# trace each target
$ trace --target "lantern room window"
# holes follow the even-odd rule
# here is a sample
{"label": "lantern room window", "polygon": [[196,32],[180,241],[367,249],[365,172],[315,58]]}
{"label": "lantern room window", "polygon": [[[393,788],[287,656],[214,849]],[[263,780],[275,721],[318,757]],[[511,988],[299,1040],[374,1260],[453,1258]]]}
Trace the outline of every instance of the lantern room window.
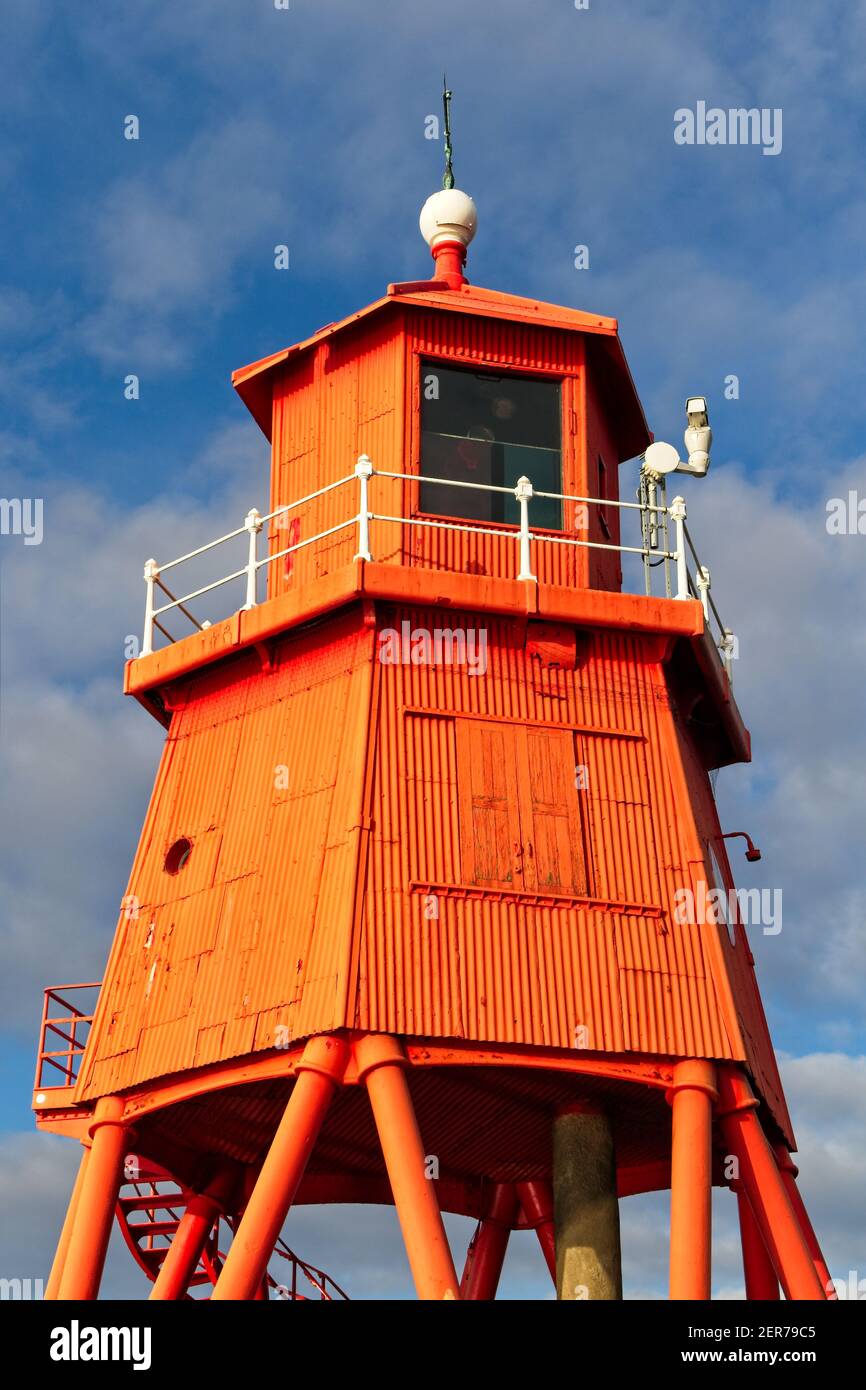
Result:
{"label": "lantern room window", "polygon": [[[448,482],[474,483],[513,489],[522,475],[528,477],[536,492],[562,493],[561,444],[561,394],[559,381],[449,367],[434,361],[424,361],[421,376],[421,475],[446,482],[422,482],[420,489],[420,511],[486,523],[519,524],[517,499],[505,494],[444,485]],[[530,523],[535,529],[562,530],[561,502],[539,498],[530,503]]]}

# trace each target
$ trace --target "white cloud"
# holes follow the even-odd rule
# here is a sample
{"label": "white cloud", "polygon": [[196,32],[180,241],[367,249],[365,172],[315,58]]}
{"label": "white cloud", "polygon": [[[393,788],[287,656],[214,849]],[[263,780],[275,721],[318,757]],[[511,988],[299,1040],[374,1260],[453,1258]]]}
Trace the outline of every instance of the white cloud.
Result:
{"label": "white cloud", "polygon": [[836,537],[826,534],[824,498],[845,495],[863,474],[859,459],[839,474],[823,473],[819,496],[806,506],[797,505],[769,481],[751,479],[738,467],[714,467],[707,481],[689,489],[690,530],[713,579],[713,593],[722,615],[740,638],[740,655],[734,669],[735,695],[753,736],[753,765],[723,771],[717,788],[725,829],[749,829],[765,854],[759,869],[733,860],[740,885],[778,887],[783,890],[783,932],[775,938],[751,932],[763,992],[800,1016],[824,1008],[831,1025],[840,1014],[862,1025],[862,982],[866,961],[862,926],[866,901],[857,870],[866,806],[866,793],[857,769],[866,754],[866,734],[858,717],[866,675],[866,651],[861,634],[866,595],[865,537]]}
{"label": "white cloud", "polygon": [[[281,167],[279,132],[274,124],[241,116],[197,129],[180,153],[158,168],[143,154],[144,169],[117,180],[86,215],[89,278],[100,306],[80,327],[84,346],[105,365],[135,371],[179,365],[196,327],[223,312],[232,301],[238,264],[245,260],[255,269],[272,265],[274,243],[289,236],[287,197],[274,173]],[[132,163],[139,155],[132,141],[126,156]]]}
{"label": "white cloud", "polygon": [[866,1211],[863,1200],[863,1139],[866,1132],[866,1056],[816,1052],[805,1056],[781,1058],[781,1070],[797,1134],[799,1175],[798,1182],[833,1277],[847,1279],[849,1269],[858,1270],[860,1279],[866,1278]]}
{"label": "white cloud", "polygon": [[[121,692],[126,639],[140,637],[144,606],[143,561],[155,551],[163,562],[238,526],[252,504],[265,511],[266,474],[261,446],[251,423],[246,458],[236,426],[212,433],[183,480],[211,486],[207,503],[181,492],[121,511],[95,490],[58,481],[45,488],[45,538],[41,546],[26,547],[15,537],[4,538],[2,605],[3,651],[0,739],[4,786],[0,886],[5,909],[0,927],[0,946],[6,966],[0,978],[0,995],[7,1027],[35,1031],[42,987],[63,981],[101,978],[164,736],[161,726]],[[237,551],[224,548],[191,570],[184,592],[237,566]],[[241,602],[238,585],[215,592],[211,604],[196,604],[200,616],[223,617]],[[183,633],[181,621],[173,614],[168,629]]]}

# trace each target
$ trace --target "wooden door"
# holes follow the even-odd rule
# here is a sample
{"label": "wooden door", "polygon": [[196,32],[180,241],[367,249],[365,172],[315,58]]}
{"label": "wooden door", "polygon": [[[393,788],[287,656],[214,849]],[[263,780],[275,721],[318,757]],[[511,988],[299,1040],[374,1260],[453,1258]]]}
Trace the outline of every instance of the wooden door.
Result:
{"label": "wooden door", "polygon": [[524,883],[528,890],[580,896],[587,894],[587,877],[582,825],[576,780],[573,733],[569,730],[527,728],[520,731],[518,747],[519,804],[524,866]]}
{"label": "wooden door", "polygon": [[457,718],[456,725],[462,878],[467,885],[583,897],[588,891],[583,826],[575,775],[574,736],[570,730],[523,726],[501,722]]}
{"label": "wooden door", "polygon": [[522,885],[520,822],[518,812],[518,790],[515,736],[519,731],[509,724],[459,718],[456,722],[462,876],[465,883],[482,887],[519,889]]}

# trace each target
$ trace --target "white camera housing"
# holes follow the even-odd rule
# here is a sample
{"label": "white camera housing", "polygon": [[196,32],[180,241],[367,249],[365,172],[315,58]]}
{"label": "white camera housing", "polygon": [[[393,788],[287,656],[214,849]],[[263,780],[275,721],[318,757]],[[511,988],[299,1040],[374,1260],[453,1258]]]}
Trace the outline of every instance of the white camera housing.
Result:
{"label": "white camera housing", "polygon": [[704,396],[691,396],[686,401],[687,428],[684,433],[684,441],[688,460],[682,461],[673,445],[658,441],[649,446],[643,457],[643,465],[647,472],[658,477],[674,472],[683,473],[698,477],[704,477],[709,469],[712,440],[712,431],[709,425],[707,402]]}
{"label": "white camera housing", "polygon": [[705,476],[709,468],[712,439],[712,431],[709,425],[706,397],[696,396],[687,399],[685,406],[688,424],[684,434],[684,439],[688,460],[687,464],[680,466],[677,471],[688,472],[696,476]]}

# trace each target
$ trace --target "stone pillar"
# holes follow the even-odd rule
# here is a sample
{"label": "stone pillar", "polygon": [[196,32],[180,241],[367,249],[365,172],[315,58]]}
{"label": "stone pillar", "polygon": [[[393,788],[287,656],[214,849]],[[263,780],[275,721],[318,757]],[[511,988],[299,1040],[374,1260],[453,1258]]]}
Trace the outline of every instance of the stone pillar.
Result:
{"label": "stone pillar", "polygon": [[553,1179],[557,1299],[564,1300],[584,1299],[612,1301],[622,1300],[621,1252],[615,1157],[610,1121],[602,1111],[588,1104],[575,1104],[560,1111],[553,1122]]}

